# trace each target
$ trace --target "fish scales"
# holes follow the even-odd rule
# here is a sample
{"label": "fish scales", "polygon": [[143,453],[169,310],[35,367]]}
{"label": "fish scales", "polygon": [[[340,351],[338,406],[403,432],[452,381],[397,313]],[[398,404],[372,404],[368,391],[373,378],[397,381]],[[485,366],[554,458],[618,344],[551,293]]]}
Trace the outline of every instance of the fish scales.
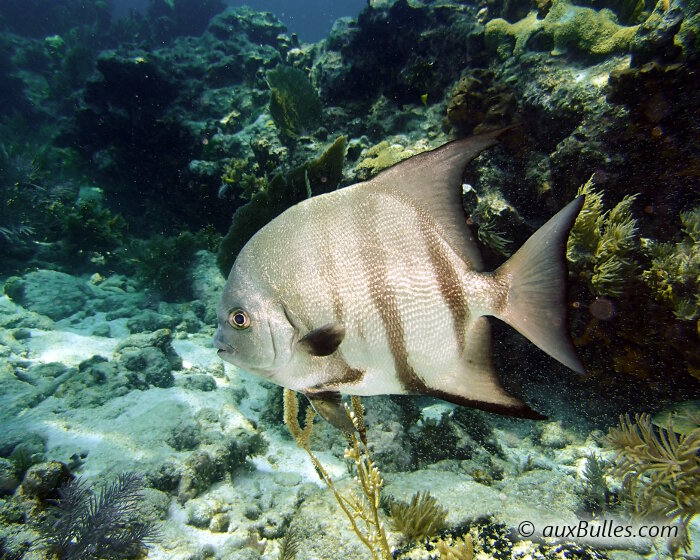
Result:
{"label": "fish scales", "polygon": [[[382,387],[396,393],[414,392],[423,387],[421,371],[449,366],[457,357],[463,344],[455,337],[454,294],[463,294],[456,268],[465,266],[440,237],[435,224],[413,204],[399,193],[365,193],[351,187],[337,193],[343,196],[321,196],[304,202],[278,222],[274,222],[251,246],[250,254],[265,254],[265,279],[287,304],[288,308],[306,325],[320,325],[342,319],[348,333],[338,353],[348,368],[366,372],[361,384],[355,378],[347,385],[332,388],[357,394],[374,394],[381,388],[378,384],[388,371],[398,374],[399,385],[391,383]],[[301,355],[298,367],[306,368],[313,357]],[[283,283],[275,272],[279,270],[285,271]],[[454,285],[447,286],[444,278],[451,276]],[[279,246],[279,237],[286,237],[288,241]],[[440,274],[451,270],[447,277]]]}
{"label": "fish scales", "polygon": [[338,400],[340,393],[360,395],[395,394],[428,394],[459,404],[525,417],[542,417],[523,402],[505,392],[492,364],[489,314],[507,322],[555,358],[575,371],[583,371],[566,330],[564,247],[568,233],[582,205],[582,198],[573,201],[536,232],[511,259],[493,273],[481,272],[481,259],[465,222],[461,203],[450,188],[466,162],[494,142],[498,132],[458,141],[405,161],[367,182],[308,199],[289,209],[261,229],[242,249],[233,266],[218,308],[219,326],[215,340],[220,357],[282,386],[305,393],[319,412],[338,427],[348,429]]}

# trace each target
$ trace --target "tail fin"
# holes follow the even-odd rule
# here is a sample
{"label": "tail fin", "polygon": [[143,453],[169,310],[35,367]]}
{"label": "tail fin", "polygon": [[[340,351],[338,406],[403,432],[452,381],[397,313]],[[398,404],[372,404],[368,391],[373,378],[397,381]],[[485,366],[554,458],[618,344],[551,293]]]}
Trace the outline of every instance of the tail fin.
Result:
{"label": "tail fin", "polygon": [[585,373],[584,367],[577,356],[568,332],[566,317],[566,287],[567,271],[565,258],[568,235],[584,203],[584,197],[580,196],[567,205],[531,236],[519,250],[493,274],[498,278],[504,279],[509,285],[508,293],[504,310],[495,315],[513,327],[541,349],[577,373]]}

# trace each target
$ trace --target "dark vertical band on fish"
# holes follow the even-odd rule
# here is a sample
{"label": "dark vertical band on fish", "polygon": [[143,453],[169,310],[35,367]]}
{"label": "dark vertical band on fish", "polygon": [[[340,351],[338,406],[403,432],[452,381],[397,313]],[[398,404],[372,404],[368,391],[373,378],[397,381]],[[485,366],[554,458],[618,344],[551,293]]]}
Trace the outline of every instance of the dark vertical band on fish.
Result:
{"label": "dark vertical band on fish", "polygon": [[[361,260],[365,275],[369,282],[369,290],[371,299],[379,312],[383,323],[396,371],[396,375],[403,388],[409,393],[427,393],[429,389],[425,383],[417,374],[408,362],[408,352],[406,346],[405,333],[398,305],[393,291],[389,289],[388,266],[386,253],[378,242],[381,238],[374,223],[367,220],[367,214],[362,214],[356,206],[353,210],[353,216],[357,230],[364,239],[360,245],[361,249]],[[370,204],[376,204],[376,200],[370,200]]]}
{"label": "dark vertical band on fish", "polygon": [[468,310],[468,304],[459,274],[448,257],[445,246],[434,229],[435,225],[431,223],[425,214],[419,211],[418,216],[419,227],[426,244],[434,274],[442,297],[449,309],[452,316],[456,341],[460,354],[464,353],[466,326],[469,315]]}

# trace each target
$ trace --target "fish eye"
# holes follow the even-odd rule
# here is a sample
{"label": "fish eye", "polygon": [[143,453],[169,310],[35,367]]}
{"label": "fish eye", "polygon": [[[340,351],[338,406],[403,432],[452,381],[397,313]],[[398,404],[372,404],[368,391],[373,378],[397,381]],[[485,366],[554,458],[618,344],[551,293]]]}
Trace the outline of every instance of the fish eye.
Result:
{"label": "fish eye", "polygon": [[228,318],[228,322],[230,326],[236,329],[241,330],[248,328],[250,325],[250,318],[246,311],[239,309],[233,309],[229,314]]}

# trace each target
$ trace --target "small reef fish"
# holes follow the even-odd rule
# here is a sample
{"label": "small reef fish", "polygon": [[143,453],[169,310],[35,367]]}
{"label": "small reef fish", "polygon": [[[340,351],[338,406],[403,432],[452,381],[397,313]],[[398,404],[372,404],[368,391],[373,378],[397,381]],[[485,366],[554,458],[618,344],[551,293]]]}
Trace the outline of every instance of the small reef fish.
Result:
{"label": "small reef fish", "polygon": [[322,416],[342,430],[352,430],[340,401],[341,394],[366,396],[384,394],[426,394],[461,405],[527,418],[543,417],[503,389],[492,363],[490,326],[486,316],[497,317],[516,329],[541,349],[576,372],[584,372],[568,333],[566,322],[565,284],[567,273],[564,255],[567,236],[582,206],[583,196],[572,201],[538,230],[506,263],[492,273],[483,272],[482,258],[466,221],[459,187],[464,166],[485,149],[495,144],[502,130],[452,142],[399,163],[367,181],[305,200],[290,208],[259,230],[242,249],[230,271],[217,311],[219,321],[214,343],[220,358],[288,389],[303,393]]}

